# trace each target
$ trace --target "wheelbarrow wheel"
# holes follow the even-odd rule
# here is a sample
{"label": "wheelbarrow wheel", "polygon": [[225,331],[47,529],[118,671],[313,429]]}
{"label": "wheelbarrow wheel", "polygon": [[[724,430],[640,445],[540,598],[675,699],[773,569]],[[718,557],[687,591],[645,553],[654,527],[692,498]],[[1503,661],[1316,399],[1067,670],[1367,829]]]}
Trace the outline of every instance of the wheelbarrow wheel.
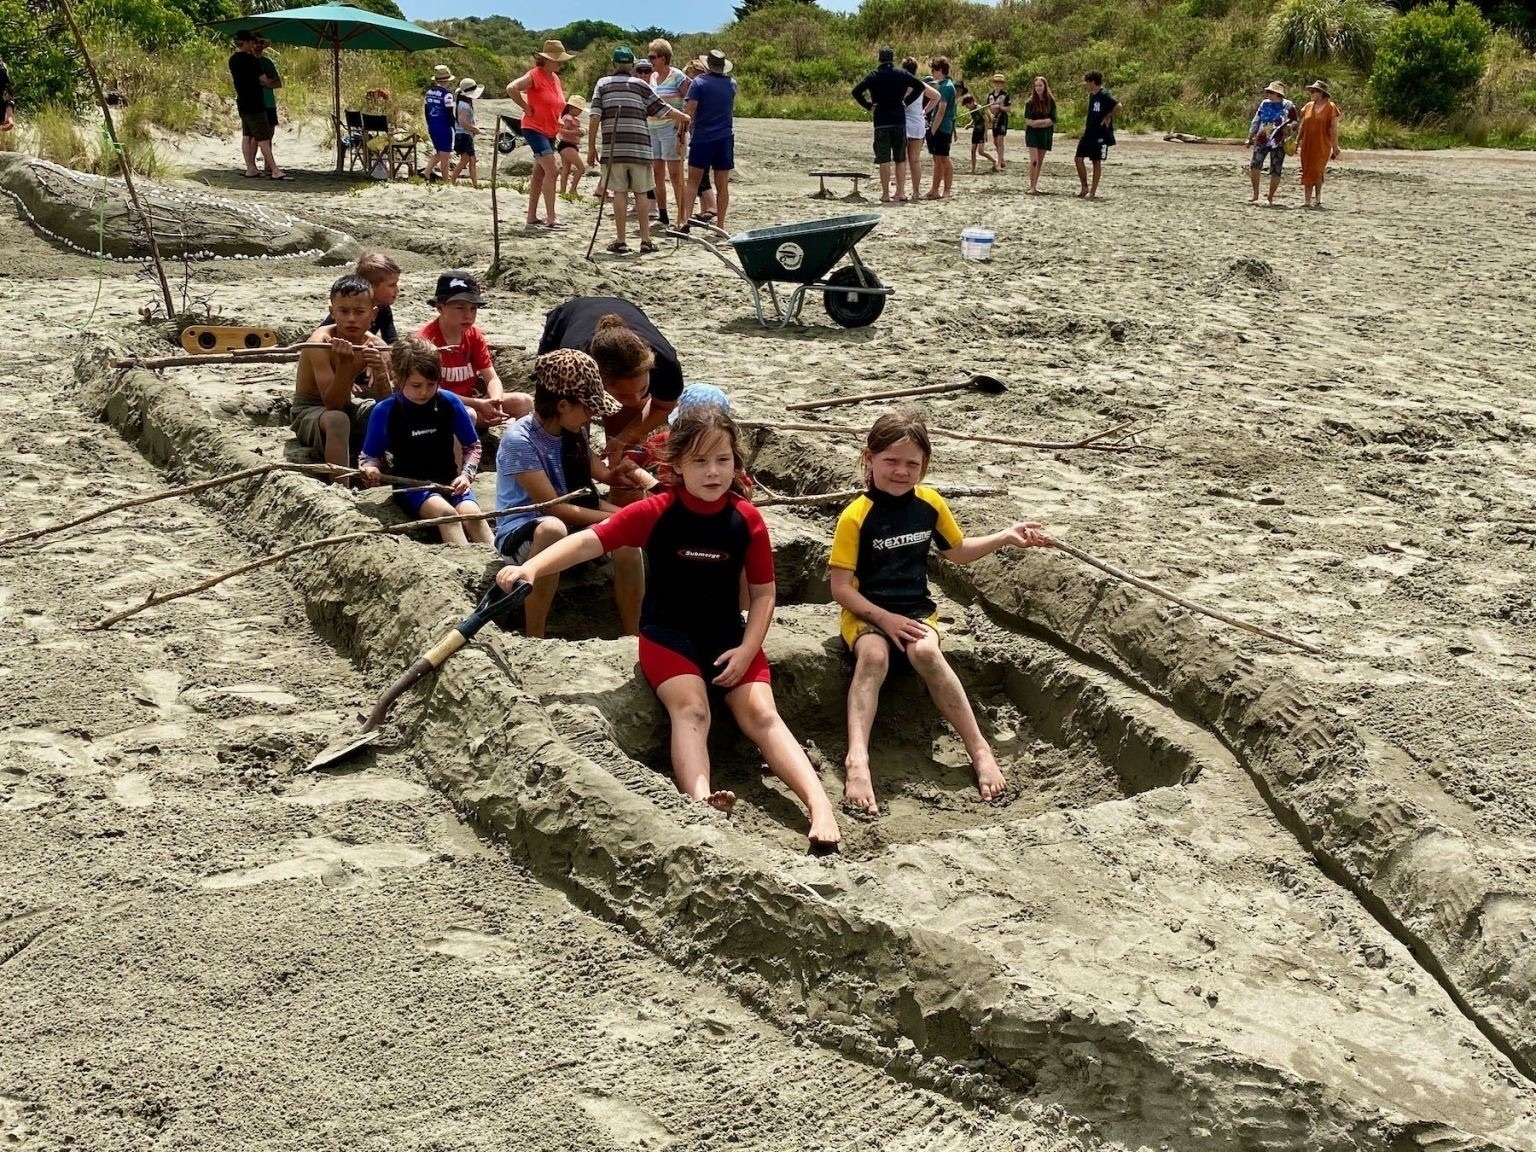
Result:
{"label": "wheelbarrow wheel", "polygon": [[[886,299],[885,294],[856,291],[838,291],[830,289],[823,293],[824,307],[829,317],[840,326],[848,328],[864,327],[873,323],[882,314]],[[828,284],[838,288],[882,287],[881,282],[873,272],[864,269],[865,280],[861,283],[859,270],[850,265],[835,270],[827,279]]]}

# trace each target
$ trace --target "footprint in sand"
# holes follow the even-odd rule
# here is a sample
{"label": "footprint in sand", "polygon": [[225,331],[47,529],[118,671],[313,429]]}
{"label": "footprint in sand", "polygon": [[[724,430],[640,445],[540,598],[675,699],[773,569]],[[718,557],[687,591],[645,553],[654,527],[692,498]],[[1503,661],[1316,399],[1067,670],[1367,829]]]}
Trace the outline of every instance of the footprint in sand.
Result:
{"label": "footprint in sand", "polygon": [[375,882],[382,871],[393,868],[418,866],[431,858],[429,853],[401,844],[344,845],[324,837],[294,841],[292,855],[265,865],[218,872],[204,878],[198,886],[208,890],[231,890],[276,881],[318,879],[326,887],[350,887],[360,883]]}
{"label": "footprint in sand", "polygon": [[604,1131],[613,1144],[619,1147],[654,1150],[669,1147],[677,1143],[679,1139],[650,1113],[620,1098],[595,1094],[579,1095],[576,1101],[590,1119]]}

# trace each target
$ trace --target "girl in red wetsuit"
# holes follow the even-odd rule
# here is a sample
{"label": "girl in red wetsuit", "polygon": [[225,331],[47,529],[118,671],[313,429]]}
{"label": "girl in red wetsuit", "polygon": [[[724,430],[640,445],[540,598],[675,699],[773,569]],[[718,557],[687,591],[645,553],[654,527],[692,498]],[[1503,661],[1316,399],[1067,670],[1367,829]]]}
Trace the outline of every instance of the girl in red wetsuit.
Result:
{"label": "girl in red wetsuit", "polygon": [[[567,538],[519,565],[501,569],[496,583],[507,591],[520,579],[531,582],[622,547],[643,547],[650,568],[641,613],[639,652],[641,669],[670,715],[673,772],[681,792],[729,814],[736,799],[731,791],[712,790],[707,744],[712,700],[725,702],[741,730],[759,749],[771,770],[794,791],[810,812],[809,844],[813,852],[834,851],[841,836],[832,805],[802,748],[777,711],[762,649],[776,600],[771,542],[759,512],[738,490],[734,475],[742,465],[736,426],[720,408],[702,407],[687,411],[672,428],[666,447],[667,462],[680,481],[662,494],[627,506],[604,522]],[[739,609],[739,582],[745,571],[750,603],[745,621]]]}

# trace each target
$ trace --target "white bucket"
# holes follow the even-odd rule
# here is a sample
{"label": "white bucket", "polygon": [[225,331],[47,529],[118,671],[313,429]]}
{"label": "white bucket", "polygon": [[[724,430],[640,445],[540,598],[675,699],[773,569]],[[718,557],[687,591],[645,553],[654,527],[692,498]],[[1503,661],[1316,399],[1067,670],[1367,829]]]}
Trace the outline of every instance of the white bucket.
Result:
{"label": "white bucket", "polygon": [[985,261],[990,259],[996,234],[991,230],[977,227],[968,227],[961,232],[962,257],[969,260]]}

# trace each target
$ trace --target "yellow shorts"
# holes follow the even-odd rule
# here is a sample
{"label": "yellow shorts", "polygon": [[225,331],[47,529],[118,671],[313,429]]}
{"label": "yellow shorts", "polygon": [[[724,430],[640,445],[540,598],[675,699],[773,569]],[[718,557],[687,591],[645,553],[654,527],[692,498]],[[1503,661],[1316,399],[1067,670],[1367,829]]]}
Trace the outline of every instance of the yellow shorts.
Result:
{"label": "yellow shorts", "polygon": [[[846,610],[841,611],[840,626],[840,634],[850,652],[854,649],[857,640],[864,635],[872,633],[880,633],[879,629],[873,624],[859,618]],[[937,636],[939,632],[937,614],[935,613],[919,621],[934,631]]]}

